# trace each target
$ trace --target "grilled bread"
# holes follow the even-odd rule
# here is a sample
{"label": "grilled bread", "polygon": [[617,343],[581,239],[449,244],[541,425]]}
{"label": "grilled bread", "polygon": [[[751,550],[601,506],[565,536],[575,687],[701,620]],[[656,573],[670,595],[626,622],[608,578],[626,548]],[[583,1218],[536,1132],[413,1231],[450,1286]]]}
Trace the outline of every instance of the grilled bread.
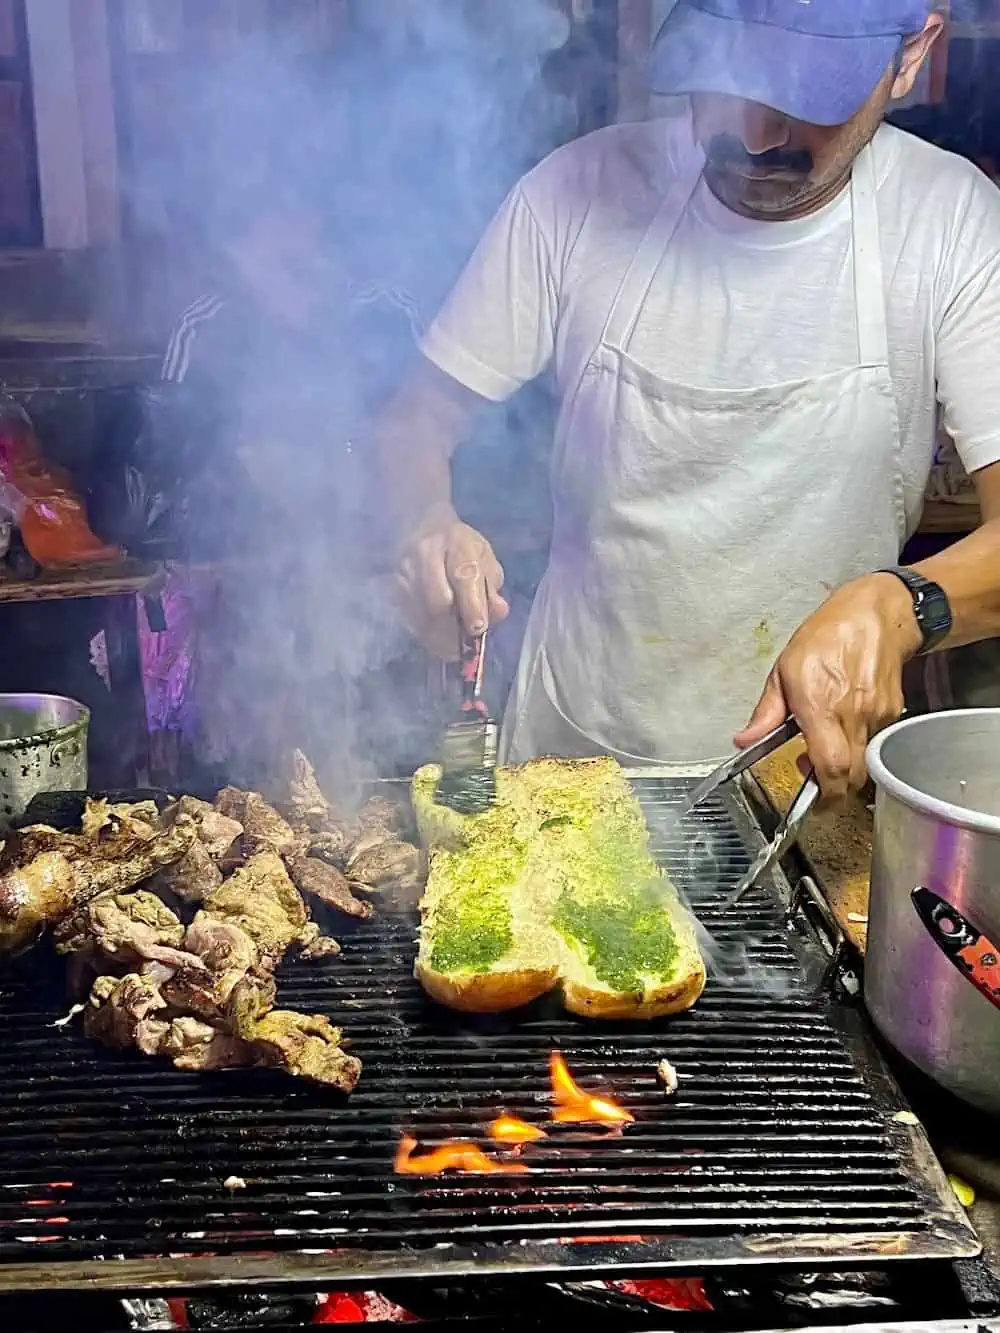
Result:
{"label": "grilled bread", "polygon": [[497,772],[497,802],[487,813],[467,818],[434,802],[440,768],[424,767],[414,776],[412,796],[421,836],[431,854],[429,879],[421,905],[422,921],[416,975],[430,996],[444,1005],[467,1012],[488,1013],[520,1007],[559,987],[565,1007],[573,1013],[609,1020],[658,1017],[690,1008],[704,989],[705,971],[692,924],[671,883],[651,857],[643,813],[619,765],[610,759],[576,761],[544,759]]}

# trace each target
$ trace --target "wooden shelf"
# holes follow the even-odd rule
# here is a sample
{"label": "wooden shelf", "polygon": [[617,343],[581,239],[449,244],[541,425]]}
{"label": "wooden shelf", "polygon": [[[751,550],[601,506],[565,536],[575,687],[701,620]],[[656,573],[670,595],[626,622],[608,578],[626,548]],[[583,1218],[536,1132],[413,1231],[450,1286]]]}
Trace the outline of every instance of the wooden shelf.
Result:
{"label": "wooden shelf", "polygon": [[954,503],[938,500],[927,500],[917,532],[922,535],[949,535],[964,536],[978,529],[982,524],[981,510],[977,503]]}
{"label": "wooden shelf", "polygon": [[6,571],[0,570],[0,605],[5,604],[122,596],[146,592],[158,581],[163,571],[163,566],[157,563],[125,560],[114,564],[44,570],[31,580],[18,578]]}

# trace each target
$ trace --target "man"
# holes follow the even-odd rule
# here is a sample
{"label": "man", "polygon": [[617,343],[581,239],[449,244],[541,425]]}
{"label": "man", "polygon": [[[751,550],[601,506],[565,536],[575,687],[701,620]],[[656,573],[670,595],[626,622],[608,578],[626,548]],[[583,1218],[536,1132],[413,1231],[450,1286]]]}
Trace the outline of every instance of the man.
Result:
{"label": "man", "polygon": [[[503,734],[503,756],[615,754],[627,761],[709,761],[750,743],[794,714],[827,799],[863,783],[866,740],[902,710],[902,665],[921,650],[976,641],[1000,632],[1000,195],[973,166],[881,123],[889,103],[909,93],[943,23],[924,0],[679,0],[659,33],[650,62],[656,92],[690,95],[690,119],[608,128],[555,152],[513,190],[422,346],[428,365],[399,395],[382,424],[379,442],[400,544],[398,583],[408,621],[430,649],[454,655],[456,614],[466,635],[504,617],[503,573],[483,537],[462,524],[449,499],[449,457],[480,399],[502,399],[545,370],[554,376],[562,402],[552,475],[556,512],[550,564],[533,610]],[[934,450],[938,403],[981,498],[985,526],[914,572],[888,573],[917,522]]]}

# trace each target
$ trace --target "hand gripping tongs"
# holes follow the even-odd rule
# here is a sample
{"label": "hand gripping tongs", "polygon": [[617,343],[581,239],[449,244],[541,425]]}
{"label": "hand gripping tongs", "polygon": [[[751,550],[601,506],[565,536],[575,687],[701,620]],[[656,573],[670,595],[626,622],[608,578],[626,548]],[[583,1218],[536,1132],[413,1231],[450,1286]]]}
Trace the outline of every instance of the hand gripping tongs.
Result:
{"label": "hand gripping tongs", "polygon": [[[794,842],[805,819],[817,802],[821,791],[811,770],[770,843],[763,848],[749,869],[723,903],[723,910],[728,910],[737,904],[781,858]],[[800,734],[800,727],[794,718],[790,718],[757,743],[729,759],[697,786],[682,806],[676,817],[678,823],[727,783]]]}

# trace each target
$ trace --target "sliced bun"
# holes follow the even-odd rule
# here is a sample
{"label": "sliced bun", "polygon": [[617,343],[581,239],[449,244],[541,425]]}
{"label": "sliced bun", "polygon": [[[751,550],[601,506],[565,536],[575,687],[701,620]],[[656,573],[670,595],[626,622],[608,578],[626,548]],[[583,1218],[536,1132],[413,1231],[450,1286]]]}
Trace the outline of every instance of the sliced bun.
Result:
{"label": "sliced bun", "polygon": [[575,761],[544,758],[497,774],[497,805],[487,814],[467,818],[433,804],[440,769],[423,769],[413,780],[413,800],[421,833],[430,851],[430,872],[423,900],[420,946],[415,975],[435,1001],[462,1012],[493,1013],[528,1005],[559,986],[565,1009],[580,1016],[612,1020],[661,1018],[690,1008],[703,992],[707,975],[691,920],[670,883],[652,859],[642,810],[616,761],[609,759]]}

